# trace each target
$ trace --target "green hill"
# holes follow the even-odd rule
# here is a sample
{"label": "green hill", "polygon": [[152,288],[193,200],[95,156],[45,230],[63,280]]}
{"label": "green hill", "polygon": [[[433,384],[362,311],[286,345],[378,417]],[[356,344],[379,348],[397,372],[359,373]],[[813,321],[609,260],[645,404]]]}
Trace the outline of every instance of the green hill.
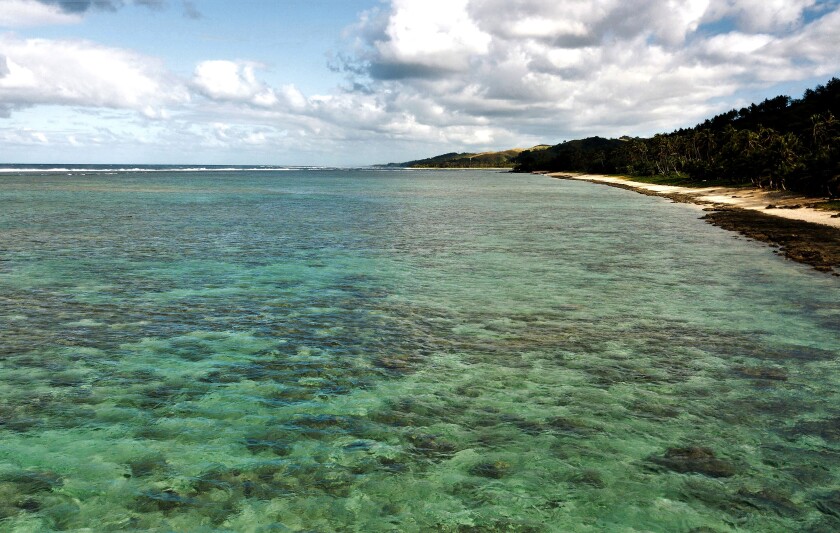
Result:
{"label": "green hill", "polygon": [[747,185],[800,192],[817,196],[840,197],[840,79],[833,78],[826,83],[807,90],[799,100],[783,95],[753,105],[721,114],[693,127],[647,138],[604,139],[596,137],[568,142],[538,151],[525,151],[516,157],[514,171],[570,171],[638,176],[660,176],[690,184],[715,184]]}
{"label": "green hill", "polygon": [[548,145],[539,145],[528,149],[516,148],[502,151],[475,153],[448,153],[428,158],[400,163],[391,163],[385,166],[403,168],[514,168],[513,160],[521,153],[527,150],[533,152],[548,148]]}
{"label": "green hill", "polygon": [[836,198],[840,195],[840,79],[832,77],[827,83],[808,90],[798,99],[782,96],[721,114],[693,127],[646,138],[622,137],[618,140],[595,137],[568,141],[554,146],[540,145],[531,148],[478,153],[450,153],[403,163],[392,163],[385,166],[403,168],[510,168],[517,172],[548,171],[568,171],[653,177],[679,181],[689,184],[747,184],[774,189],[784,189]]}

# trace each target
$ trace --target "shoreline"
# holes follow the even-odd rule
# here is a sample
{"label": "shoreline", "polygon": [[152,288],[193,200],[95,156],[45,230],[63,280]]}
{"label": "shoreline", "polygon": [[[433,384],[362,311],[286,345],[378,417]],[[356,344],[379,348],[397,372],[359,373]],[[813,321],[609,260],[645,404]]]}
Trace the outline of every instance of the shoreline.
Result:
{"label": "shoreline", "polygon": [[840,276],[840,219],[834,212],[816,209],[812,205],[819,203],[817,199],[782,191],[772,191],[750,188],[718,187],[694,188],[636,182],[624,177],[562,172],[554,173],[539,172],[547,177],[591,182],[631,190],[642,194],[667,198],[675,202],[701,205],[708,213],[701,218],[714,225],[746,236],[778,248],[777,252],[792,260],[812,266],[816,270]]}
{"label": "shoreline", "polygon": [[406,169],[415,170],[445,170],[449,171],[468,170],[482,170],[499,171],[503,171],[510,172],[513,167],[401,167]]}

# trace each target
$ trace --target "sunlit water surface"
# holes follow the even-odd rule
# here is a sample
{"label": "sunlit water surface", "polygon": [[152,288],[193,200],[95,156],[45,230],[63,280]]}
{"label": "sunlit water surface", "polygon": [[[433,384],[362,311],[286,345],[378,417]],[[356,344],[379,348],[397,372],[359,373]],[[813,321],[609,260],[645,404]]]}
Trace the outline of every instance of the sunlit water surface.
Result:
{"label": "sunlit water surface", "polygon": [[293,171],[282,172],[8,173],[0,176],[0,527],[3,531],[108,530],[195,531],[720,531],[840,531],[840,280],[779,258],[771,249],[700,222],[698,209],[599,185],[489,172]]}

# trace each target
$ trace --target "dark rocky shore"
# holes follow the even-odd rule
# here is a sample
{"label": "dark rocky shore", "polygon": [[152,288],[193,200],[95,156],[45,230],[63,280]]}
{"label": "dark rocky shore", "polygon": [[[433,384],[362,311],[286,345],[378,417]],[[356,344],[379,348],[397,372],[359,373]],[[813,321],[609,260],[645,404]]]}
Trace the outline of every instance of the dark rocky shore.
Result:
{"label": "dark rocky shore", "polygon": [[[675,193],[660,193],[629,184],[605,182],[581,178],[586,181],[634,191],[643,195],[664,197],[680,203],[692,203],[711,206],[705,209],[709,213],[701,218],[714,225],[732,231],[736,231],[749,238],[764,242],[778,249],[778,253],[789,259],[812,266],[819,271],[840,276],[840,230],[829,226],[775,216],[758,211],[700,201],[693,194]],[[572,178],[572,176],[552,175],[560,179]]]}
{"label": "dark rocky shore", "polygon": [[792,260],[810,265],[820,271],[832,273],[836,276],[840,276],[840,230],[828,226],[778,217],[744,209],[727,207],[714,209],[702,218],[712,224],[728,230],[736,231],[750,238],[779,247],[779,253]]}

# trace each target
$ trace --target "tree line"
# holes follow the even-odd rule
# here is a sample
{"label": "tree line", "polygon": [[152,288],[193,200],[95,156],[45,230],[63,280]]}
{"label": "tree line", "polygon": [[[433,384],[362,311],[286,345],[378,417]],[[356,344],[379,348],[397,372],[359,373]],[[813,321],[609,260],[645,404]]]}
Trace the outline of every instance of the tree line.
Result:
{"label": "tree line", "polygon": [[840,196],[840,79],[834,77],[825,84],[806,90],[801,99],[782,96],[718,115],[694,127],[646,138],[605,139],[598,137],[569,141],[541,150],[524,151],[513,159],[515,171],[566,171],[647,176],[653,175],[670,176],[690,182],[715,182],[735,185],[750,184],[760,187],[795,191],[815,195]]}
{"label": "tree line", "polygon": [[[452,152],[428,158],[400,163],[391,163],[381,166],[388,167],[431,168],[514,168],[513,160],[524,150],[520,149],[510,149],[505,151],[474,153],[460,153]],[[531,152],[548,148],[548,145],[539,145],[531,148]]]}

